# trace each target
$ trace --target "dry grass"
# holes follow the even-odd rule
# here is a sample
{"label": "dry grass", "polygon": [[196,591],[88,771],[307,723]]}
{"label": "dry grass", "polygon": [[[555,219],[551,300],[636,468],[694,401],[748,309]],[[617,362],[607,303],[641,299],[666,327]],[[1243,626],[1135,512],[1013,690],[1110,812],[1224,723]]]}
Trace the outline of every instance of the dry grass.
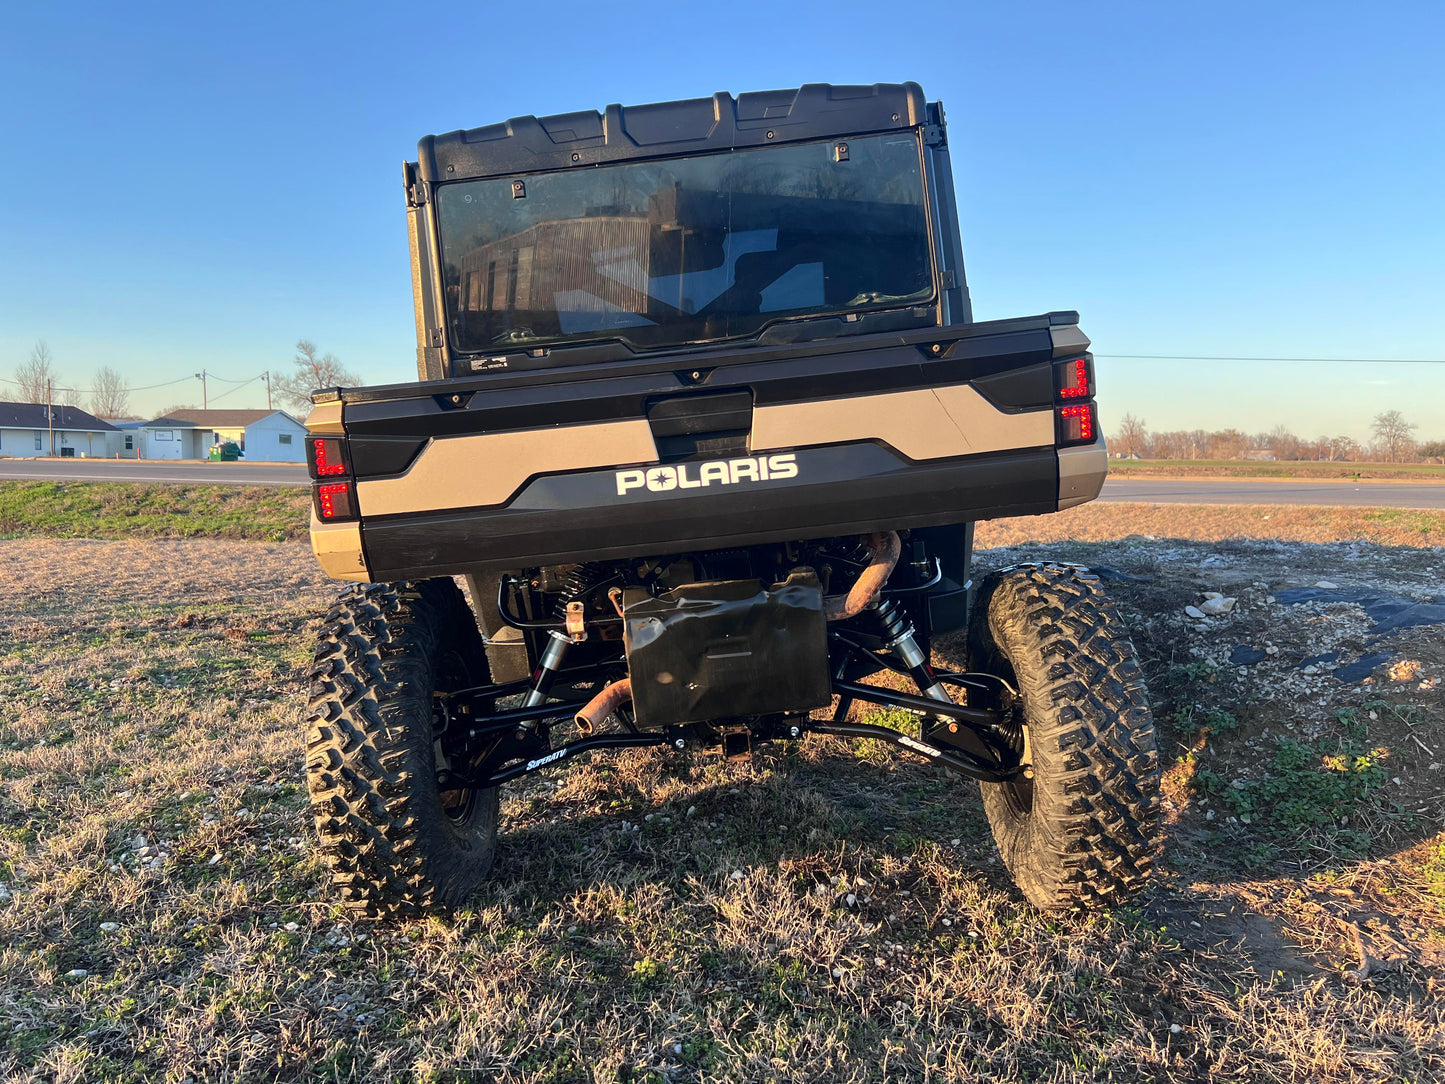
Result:
{"label": "dry grass", "polygon": [[[944,773],[826,740],[772,751],[747,768],[688,754],[603,756],[507,790],[498,876],[469,911],[454,918],[375,927],[353,924],[332,906],[306,823],[300,719],[313,619],[331,592],[300,544],[0,541],[0,704],[0,878],[12,898],[0,903],[0,1079],[193,1080],[822,1081],[1120,1080],[1423,1081],[1445,1077],[1445,1004],[1440,967],[1418,955],[1347,982],[1359,960],[1336,936],[1309,945],[1288,915],[1327,906],[1332,888],[1395,901],[1421,943],[1445,944],[1430,863],[1441,840],[1423,826],[1382,853],[1316,870],[1251,877],[1195,832],[1187,785],[1172,806],[1171,868],[1139,909],[1075,919],[1034,914],[999,869],[975,788]],[[1209,925],[1230,900],[1257,925]],[[1167,659],[1166,631],[1148,626],[1150,659]],[[1169,601],[1123,592],[1144,636],[1143,606]],[[1156,697],[1166,713],[1187,694],[1165,681]]]}
{"label": "dry grass", "polygon": [[1355,540],[1390,546],[1433,547],[1445,546],[1445,512],[1386,508],[1382,509],[1293,505],[1207,505],[1095,502],[1054,514],[983,522],[977,526],[976,543],[981,548],[1064,541],[1100,542],[1130,538],[1217,541],[1240,538],[1324,543]]}

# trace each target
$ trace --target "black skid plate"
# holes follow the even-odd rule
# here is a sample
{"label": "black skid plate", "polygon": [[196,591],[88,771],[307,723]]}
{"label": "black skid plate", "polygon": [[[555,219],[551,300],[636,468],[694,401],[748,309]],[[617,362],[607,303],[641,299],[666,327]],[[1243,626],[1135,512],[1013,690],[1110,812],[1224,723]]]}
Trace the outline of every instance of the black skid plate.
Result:
{"label": "black skid plate", "polygon": [[811,572],[797,572],[784,583],[768,589],[757,579],[688,584],[654,598],[639,591],[624,606],[625,643],[638,726],[652,728],[732,717],[808,711],[829,704],[831,697],[821,588]]}

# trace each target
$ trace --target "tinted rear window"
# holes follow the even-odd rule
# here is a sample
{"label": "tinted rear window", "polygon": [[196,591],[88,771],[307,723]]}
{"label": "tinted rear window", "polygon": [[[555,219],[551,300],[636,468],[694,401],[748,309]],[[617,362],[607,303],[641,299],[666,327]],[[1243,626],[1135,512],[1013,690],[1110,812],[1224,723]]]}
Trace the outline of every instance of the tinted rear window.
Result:
{"label": "tinted rear window", "polygon": [[443,185],[437,194],[449,326],[454,350],[473,353],[570,342],[623,339],[642,349],[755,335],[773,321],[820,314],[904,307],[928,301],[934,294],[919,143],[910,132],[827,142],[729,153]]}

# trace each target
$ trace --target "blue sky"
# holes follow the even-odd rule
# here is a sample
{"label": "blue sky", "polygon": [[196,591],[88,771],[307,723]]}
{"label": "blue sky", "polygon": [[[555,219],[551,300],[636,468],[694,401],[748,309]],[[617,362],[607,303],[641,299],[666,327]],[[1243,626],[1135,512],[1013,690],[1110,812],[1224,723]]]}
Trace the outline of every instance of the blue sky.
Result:
{"label": "blue sky", "polygon": [[[1445,359],[1445,4],[1255,3],[1209,4],[951,4],[884,7],[872,3],[687,5],[482,4],[468,5],[10,5],[0,31],[0,139],[7,150],[0,176],[0,377],[10,376],[38,338],[48,340],[63,375],[75,383],[109,363],[137,387],[208,370],[234,379],[285,367],[300,336],[336,353],[370,383],[410,378],[415,356],[399,168],[421,135],[535,114],[802,84],[915,80],[947,107],[970,283],[979,320],[1076,307],[1098,353]],[[1364,432],[1374,411],[1398,407],[1420,424],[1419,436],[1445,438],[1445,367],[1111,361],[1099,364],[1105,424],[1131,410],[1156,428],[1288,425],[1305,435]],[[138,411],[200,399],[194,380],[132,397]],[[219,406],[263,404],[259,384],[216,401]]]}

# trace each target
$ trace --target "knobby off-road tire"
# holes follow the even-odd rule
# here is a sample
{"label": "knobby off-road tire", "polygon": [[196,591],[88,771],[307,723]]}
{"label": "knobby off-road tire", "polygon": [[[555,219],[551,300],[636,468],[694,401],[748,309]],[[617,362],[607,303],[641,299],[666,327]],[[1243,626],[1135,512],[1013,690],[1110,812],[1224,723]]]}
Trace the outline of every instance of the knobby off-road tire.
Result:
{"label": "knobby off-road tire", "polygon": [[439,751],[434,740],[434,693],[487,684],[488,671],[478,627],[458,587],[448,578],[410,583],[359,585],[343,593],[326,617],[316,648],[309,705],[307,749],[308,782],[321,853],[345,907],[368,917],[404,916],[457,906],[478,888],[492,867],[499,814],[497,788],[441,793],[437,781]]}
{"label": "knobby off-road tire", "polygon": [[971,636],[974,667],[1013,680],[1021,696],[1032,778],[981,786],[985,810],[1004,861],[1021,891],[1037,907],[1050,911],[1124,901],[1144,882],[1158,854],[1160,772],[1153,721],[1135,649],[1121,618],[1097,577],[1083,569],[1048,565],[1007,569],[985,582]]}

